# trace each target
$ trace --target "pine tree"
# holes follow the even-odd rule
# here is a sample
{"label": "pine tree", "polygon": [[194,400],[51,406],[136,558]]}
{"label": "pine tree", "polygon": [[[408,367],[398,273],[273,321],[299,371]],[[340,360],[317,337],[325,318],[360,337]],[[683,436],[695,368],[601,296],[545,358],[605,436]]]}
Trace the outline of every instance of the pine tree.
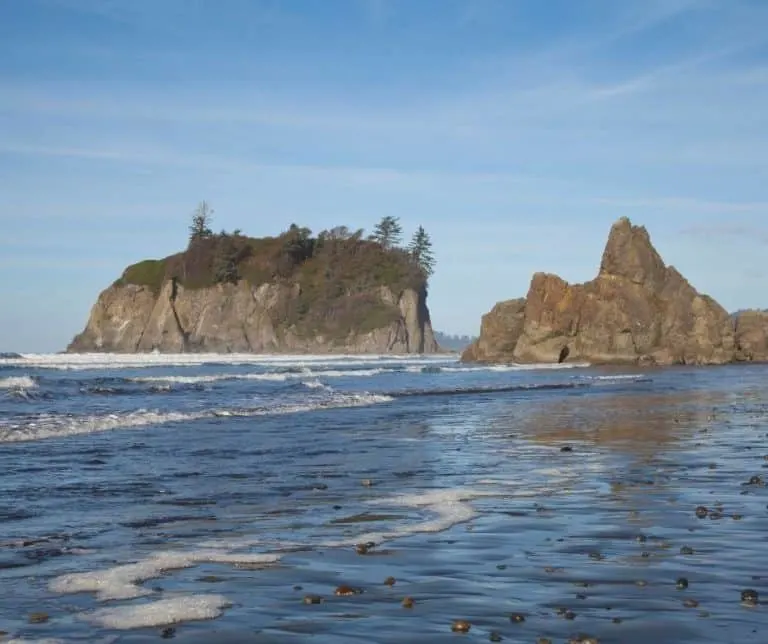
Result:
{"label": "pine tree", "polygon": [[399,222],[399,218],[388,216],[384,216],[381,220],[375,227],[370,239],[379,243],[383,247],[388,249],[400,245],[402,238],[402,228]]}
{"label": "pine tree", "polygon": [[429,235],[421,225],[414,234],[408,248],[408,250],[411,256],[426,276],[429,277],[434,273],[435,261],[434,255],[432,251],[432,244]]}
{"label": "pine tree", "polygon": [[211,237],[213,234],[211,227],[213,211],[206,201],[202,201],[198,206],[192,216],[192,222],[189,228],[190,237],[189,238],[190,243],[200,239]]}

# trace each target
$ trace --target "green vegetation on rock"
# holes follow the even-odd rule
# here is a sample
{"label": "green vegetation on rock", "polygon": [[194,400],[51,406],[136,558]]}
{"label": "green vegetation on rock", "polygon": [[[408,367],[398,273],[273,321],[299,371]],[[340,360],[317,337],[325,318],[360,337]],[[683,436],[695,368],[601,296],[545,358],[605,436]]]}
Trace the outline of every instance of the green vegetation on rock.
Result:
{"label": "green vegetation on rock", "polygon": [[[401,231],[398,220],[386,217],[376,226],[379,233],[364,239],[362,229],[352,232],[345,225],[322,231],[314,237],[310,230],[293,224],[277,237],[252,238],[242,235],[240,231],[212,233],[210,228],[212,209],[203,201],[192,216],[188,247],[183,252],[158,260],[145,260],[128,267],[116,284],[121,285],[131,284],[148,287],[157,295],[165,282],[172,280],[185,289],[198,289],[243,282],[255,287],[265,284],[282,284],[292,288],[295,294],[273,312],[281,326],[292,327],[301,335],[322,334],[334,339],[341,339],[352,330],[365,332],[386,326],[400,317],[397,298],[405,289],[424,290],[434,266],[428,235],[421,226],[416,234],[421,243],[406,250],[397,246]],[[394,301],[387,302],[380,287],[388,288]]]}

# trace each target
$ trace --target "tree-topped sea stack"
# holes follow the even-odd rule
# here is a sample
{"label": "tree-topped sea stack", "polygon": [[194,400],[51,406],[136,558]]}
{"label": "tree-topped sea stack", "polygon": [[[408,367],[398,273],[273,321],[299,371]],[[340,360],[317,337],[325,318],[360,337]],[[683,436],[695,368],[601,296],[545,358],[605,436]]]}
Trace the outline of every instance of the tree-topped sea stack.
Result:
{"label": "tree-topped sea stack", "polygon": [[764,314],[742,313],[735,320],[711,297],[698,293],[673,266],[666,266],[652,244],[645,228],[632,225],[628,218],[622,218],[612,226],[597,278],[584,284],[571,285],[555,275],[540,273],[534,275],[526,298],[501,302],[483,317],[480,337],[462,354],[463,361],[541,363],[571,362],[653,364],[717,364],[740,360],[768,360],[768,325]]}
{"label": "tree-topped sea stack", "polygon": [[395,234],[383,239],[373,236],[364,239],[362,230],[352,232],[342,226],[313,235],[310,230],[293,225],[278,237],[250,238],[238,232],[213,234],[210,227],[211,211],[203,202],[192,219],[188,249],[160,260],[147,260],[128,267],[119,279],[101,293],[85,328],[68,347],[69,352],[107,351],[114,352],[270,352],[429,353],[438,351],[427,306],[427,281],[434,266],[428,236],[406,250],[397,246],[401,233],[397,219],[387,218],[385,227],[395,224]]}

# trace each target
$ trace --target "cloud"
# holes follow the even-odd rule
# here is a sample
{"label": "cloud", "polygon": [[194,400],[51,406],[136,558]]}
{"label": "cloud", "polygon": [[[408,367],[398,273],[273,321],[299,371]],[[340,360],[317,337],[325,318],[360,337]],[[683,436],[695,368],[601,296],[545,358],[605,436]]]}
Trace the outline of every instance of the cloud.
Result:
{"label": "cloud", "polygon": [[768,245],[768,227],[743,224],[721,223],[706,225],[697,225],[686,227],[680,230],[681,234],[719,243],[726,241],[751,242]]}

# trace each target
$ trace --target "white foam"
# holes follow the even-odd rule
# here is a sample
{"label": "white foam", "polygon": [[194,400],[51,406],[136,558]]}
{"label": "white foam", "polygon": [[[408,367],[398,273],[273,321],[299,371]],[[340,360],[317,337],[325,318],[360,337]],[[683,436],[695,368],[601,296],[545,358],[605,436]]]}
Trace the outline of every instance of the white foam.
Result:
{"label": "white foam", "polygon": [[245,380],[283,382],[285,381],[306,378],[317,378],[326,377],[330,378],[351,377],[369,377],[391,372],[393,370],[380,368],[370,369],[327,370],[313,370],[305,368],[297,371],[289,371],[241,374],[233,373],[227,373],[192,376],[171,375],[167,376],[146,376],[130,378],[132,382],[179,384],[200,384],[231,380]]}
{"label": "white foam", "polygon": [[219,563],[257,565],[265,565],[277,562],[280,556],[269,554],[242,554],[226,553],[216,550],[200,550],[189,552],[176,552],[158,553],[146,559],[130,564],[126,564],[99,571],[66,574],[51,581],[49,586],[52,591],[64,594],[69,593],[94,592],[99,600],[131,599],[152,594],[151,590],[141,587],[141,582],[161,576],[165,571],[189,568],[201,563]]}
{"label": "white foam", "polygon": [[380,543],[395,539],[422,533],[436,533],[445,531],[457,525],[471,520],[478,514],[468,501],[487,496],[498,496],[499,493],[464,489],[450,489],[446,490],[438,490],[416,494],[402,495],[369,501],[370,505],[383,505],[422,509],[432,516],[420,522],[400,526],[392,530],[360,534],[348,539],[323,542],[324,547],[342,547],[364,542]]}
{"label": "white foam", "polygon": [[186,621],[215,619],[222,614],[223,609],[232,604],[225,596],[212,594],[213,595],[197,595],[181,596],[138,605],[130,605],[99,609],[81,616],[86,620],[102,627],[118,629],[128,629],[166,625]]}
{"label": "white foam", "polygon": [[33,421],[22,423],[0,423],[0,443],[27,441],[58,437],[80,435],[122,429],[138,428],[160,424],[187,422],[205,418],[224,417],[249,417],[292,414],[327,409],[362,407],[394,401],[392,396],[366,393],[352,394],[337,393],[326,399],[252,409],[238,409],[206,410],[194,412],[162,412],[142,410],[120,414],[115,414],[84,416],[42,416]]}
{"label": "white foam", "polygon": [[33,421],[13,424],[0,423],[0,442],[17,442],[95,433],[120,429],[139,428],[151,425],[195,420],[212,414],[208,412],[185,413],[181,412],[169,412],[165,413],[143,410],[119,414],[80,416],[42,416]]}
{"label": "white foam", "polygon": [[23,390],[36,388],[39,385],[29,376],[20,376],[0,378],[0,389],[4,389]]}
{"label": "white foam", "polygon": [[84,370],[82,369],[105,369],[138,368],[161,366],[197,366],[207,363],[234,365],[263,365],[300,366],[309,365],[342,366],[350,364],[374,363],[380,365],[408,363],[413,364],[417,363],[430,364],[437,362],[456,362],[456,357],[439,354],[432,355],[364,354],[245,354],[241,353],[223,354],[202,353],[188,354],[165,354],[153,352],[149,353],[120,354],[100,353],[66,354],[23,354],[18,358],[0,358],[0,366],[27,366],[39,368]]}

